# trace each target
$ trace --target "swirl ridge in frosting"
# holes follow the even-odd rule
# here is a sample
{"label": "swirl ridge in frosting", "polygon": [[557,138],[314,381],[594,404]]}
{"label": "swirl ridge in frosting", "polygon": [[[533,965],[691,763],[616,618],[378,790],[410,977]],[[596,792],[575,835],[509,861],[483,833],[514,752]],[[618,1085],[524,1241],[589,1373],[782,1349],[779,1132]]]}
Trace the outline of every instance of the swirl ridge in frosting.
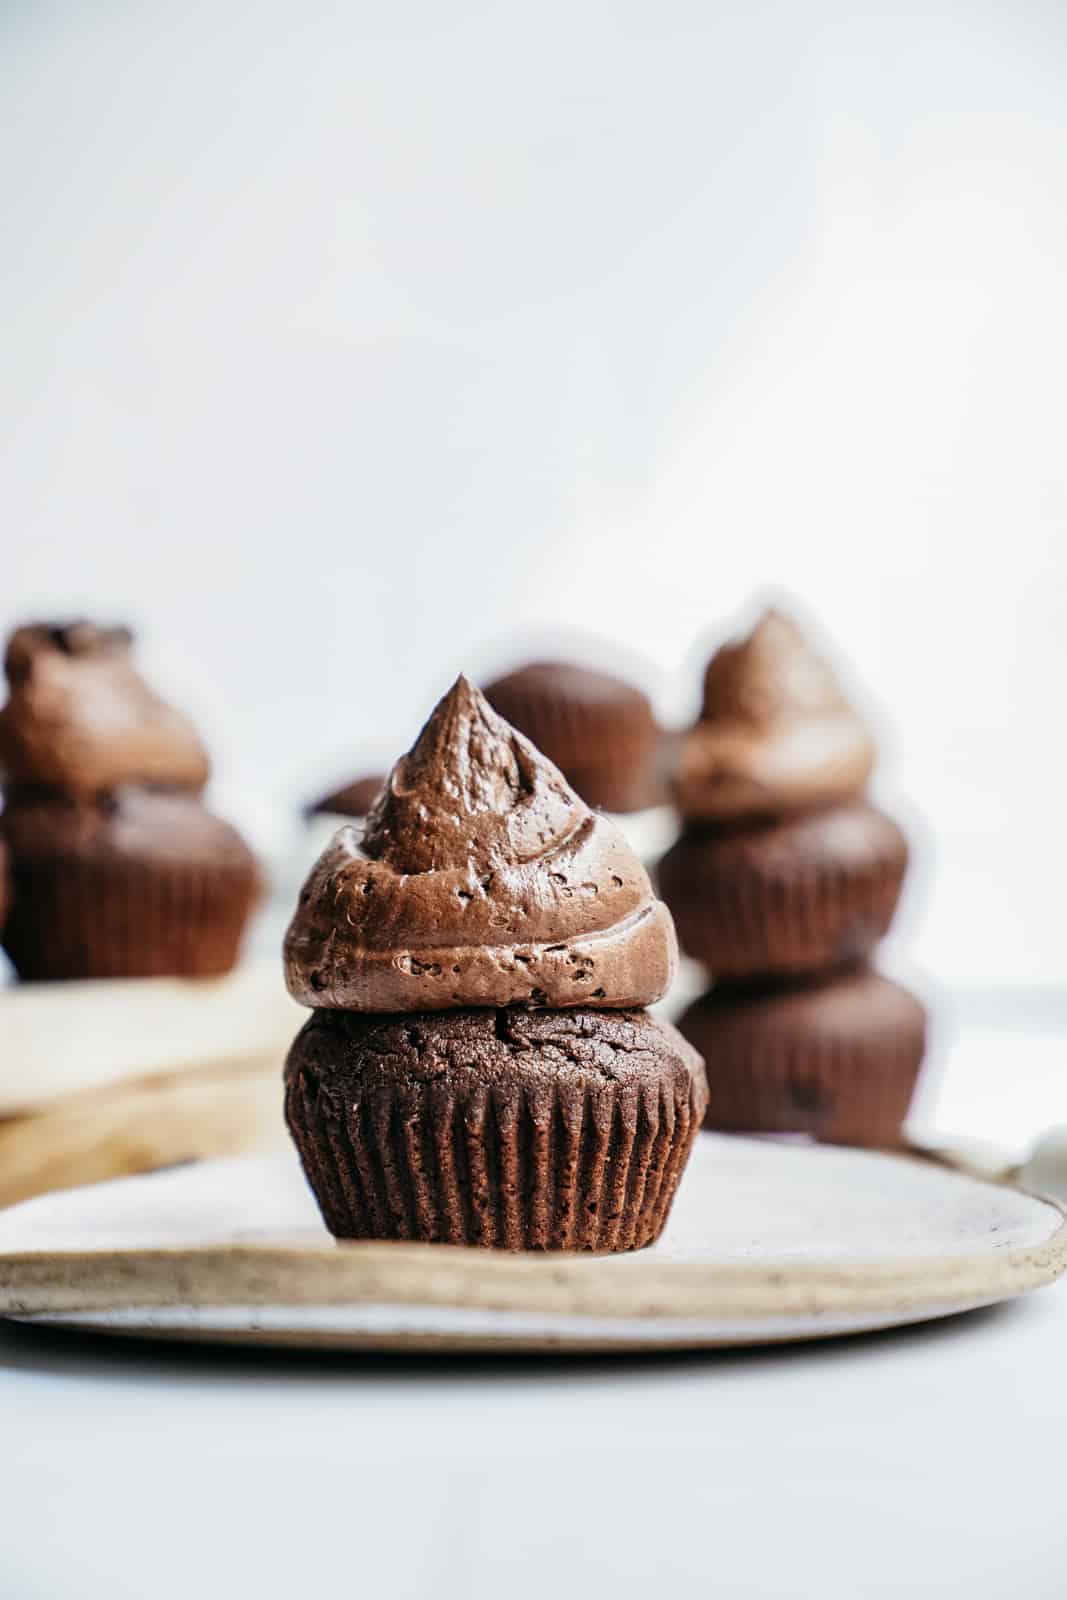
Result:
{"label": "swirl ridge in frosting", "polygon": [[435,1010],[469,1006],[632,1007],[648,1004],[667,992],[677,960],[673,924],[617,826],[585,806],[553,765],[495,712],[477,689],[461,676],[435,709],[409,753],[399,759],[369,816],[363,836],[342,827],[310,873],[285,940],[286,975],[291,994],[305,1005],[374,1012]]}
{"label": "swirl ridge in frosting", "polygon": [[209,761],[202,742],[188,719],[156,695],[139,675],[131,659],[132,636],[128,629],[79,622],[62,624],[32,624],[17,629],[10,638],[4,660],[10,696],[0,712],[0,760],[9,784],[53,788],[76,797],[90,797],[130,784],[156,785],[200,792],[209,776]]}
{"label": "swirl ridge in frosting", "polygon": [[699,720],[682,739],[674,794],[680,811],[689,819],[715,821],[784,813],[856,796],[862,791],[874,767],[876,749],[870,730],[846,697],[831,666],[814,650],[794,621],[776,609],[766,610],[748,635],[721,647],[710,660],[705,674],[703,706]]}

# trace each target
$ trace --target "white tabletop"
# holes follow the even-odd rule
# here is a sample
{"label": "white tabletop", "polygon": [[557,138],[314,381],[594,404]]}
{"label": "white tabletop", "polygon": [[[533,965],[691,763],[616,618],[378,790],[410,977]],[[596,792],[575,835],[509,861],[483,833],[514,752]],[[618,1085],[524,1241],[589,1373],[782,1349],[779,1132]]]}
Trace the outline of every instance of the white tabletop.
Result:
{"label": "white tabletop", "polygon": [[[0,1326],[0,1594],[7,1600],[184,1600],[188,1597],[324,1595],[543,1596],[554,1586],[566,1594],[780,1596],[1058,1596],[1067,1592],[1067,1532],[1061,1466],[1067,1431],[1067,1282],[1018,1304],[904,1332],[760,1352],[612,1359],[427,1360],[269,1356],[129,1344]],[[1058,1013],[1026,1033],[1012,1006],[967,1010],[945,1069],[942,1104],[971,1137],[1013,1139],[1067,1114],[1067,1083]],[[1011,1101],[998,1091],[1011,1075]]]}

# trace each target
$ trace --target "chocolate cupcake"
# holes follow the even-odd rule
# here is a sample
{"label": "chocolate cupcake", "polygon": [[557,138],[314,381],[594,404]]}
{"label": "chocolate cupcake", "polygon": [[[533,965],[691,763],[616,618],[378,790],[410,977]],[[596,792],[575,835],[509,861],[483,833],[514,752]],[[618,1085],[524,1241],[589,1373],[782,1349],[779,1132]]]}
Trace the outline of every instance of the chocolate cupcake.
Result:
{"label": "chocolate cupcake", "polygon": [[850,707],[829,667],[812,651],[794,624],[776,611],[766,613],[749,636],[718,651],[707,668],[702,716],[680,743],[675,792],[684,831],[659,865],[660,889],[674,913],[683,950],[718,977],[754,979],[837,968],[863,958],[889,929],[907,863],[907,844],[898,825],[862,801],[862,792],[875,760],[874,741],[858,714]]}
{"label": "chocolate cupcake", "polygon": [[720,979],[829,972],[861,961],[888,931],[898,901],[908,859],[907,839],[893,820],[860,799],[819,811],[797,814],[780,821],[761,818],[742,824],[687,828],[659,865],[659,887],[674,916],[682,948]]}
{"label": "chocolate cupcake", "polygon": [[206,752],[189,721],[150,691],[131,663],[129,631],[80,624],[21,627],[9,641],[5,664],[11,694],[0,714],[0,758],[8,784],[0,826],[11,855],[15,904],[3,933],[3,943],[20,976],[29,979],[153,976],[216,976],[231,969],[260,886],[256,860],[235,830],[206,810],[198,798],[210,771]]}
{"label": "chocolate cupcake", "polygon": [[519,1249],[630,1249],[650,1242],[661,1230],[707,1100],[701,1060],[672,1028],[642,1010],[666,992],[675,967],[671,919],[614,823],[591,812],[550,764],[461,678],[437,707],[410,753],[397,763],[361,834],[342,828],[309,877],[285,941],[289,992],[314,1012],[292,1047],[286,1067],[286,1119],[328,1227],[340,1237],[415,1239]]}
{"label": "chocolate cupcake", "polygon": [[[873,975],[838,977],[865,962],[891,927],[907,866],[908,845],[899,825],[865,801],[864,789],[875,762],[874,739],[830,670],[787,617],[770,610],[746,638],[719,649],[706,670],[702,716],[681,741],[674,789],[684,831],[659,864],[659,887],[674,914],[683,950],[708,968],[716,986],[681,1019],[681,1030],[700,1048],[721,1034],[729,1088],[717,1092],[722,1055],[715,1055],[717,1093],[708,1114],[709,1127],[766,1131],[809,1131],[823,1137],[882,1144],[898,1137],[923,1054],[922,1008],[909,995]],[[858,1021],[864,1003],[871,1006],[871,1027],[865,1030]]]}
{"label": "chocolate cupcake", "polygon": [[544,753],[588,806],[620,814],[630,814],[661,804],[665,798],[664,775],[659,757],[662,737],[649,700],[641,690],[612,675],[575,664],[560,662],[531,663],[490,683],[484,691],[491,706]]}
{"label": "chocolate cupcake", "polygon": [[329,1230],[339,1237],[407,1239],[522,1249],[628,1250],[650,1244],[662,1228],[699,1122],[704,1095],[698,1091],[695,1053],[646,1012],[577,1010],[459,1009],[409,1017],[317,1010],[296,1040],[288,1062],[287,1117]]}
{"label": "chocolate cupcake", "polygon": [[922,1005],[906,990],[869,970],[858,970],[819,982],[741,987],[717,985],[683,1014],[679,1029],[715,1066],[714,1128],[741,1132],[804,1132],[824,1141],[891,1147],[900,1141],[925,1051],[926,1017]]}

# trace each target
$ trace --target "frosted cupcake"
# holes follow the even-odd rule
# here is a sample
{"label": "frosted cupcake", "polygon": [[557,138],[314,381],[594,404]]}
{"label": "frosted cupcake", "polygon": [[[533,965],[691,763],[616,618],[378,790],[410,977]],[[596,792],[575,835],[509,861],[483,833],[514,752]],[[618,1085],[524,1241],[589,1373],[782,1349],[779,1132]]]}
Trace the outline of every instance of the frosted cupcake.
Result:
{"label": "frosted cupcake", "polygon": [[309,877],[286,938],[286,973],[291,994],[314,1011],[288,1055],[287,1120],[327,1224],[337,1236],[417,1239],[510,1248],[620,1250],[647,1245],[661,1231],[707,1101],[701,1060],[677,1033],[643,1009],[667,992],[677,960],[672,922],[618,828],[581,801],[557,770],[462,678],[437,707],[409,754],[398,761],[361,834],[342,828]]}
{"label": "frosted cupcake", "polygon": [[206,751],[188,719],[157,697],[132,665],[130,631],[82,623],[20,627],[8,642],[5,664],[10,696],[0,712],[0,764],[5,774],[5,806],[0,823],[11,857],[14,902],[2,939],[19,976],[30,979],[154,976],[216,976],[231,969],[261,885],[255,857],[234,829],[205,809],[200,797],[210,769]]}

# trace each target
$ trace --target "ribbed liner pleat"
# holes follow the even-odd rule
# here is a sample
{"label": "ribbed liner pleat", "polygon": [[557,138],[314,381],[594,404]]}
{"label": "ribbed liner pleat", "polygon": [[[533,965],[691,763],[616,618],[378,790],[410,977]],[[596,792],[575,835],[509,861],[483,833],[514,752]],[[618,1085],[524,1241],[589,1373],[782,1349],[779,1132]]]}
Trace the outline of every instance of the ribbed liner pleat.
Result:
{"label": "ribbed liner pleat", "polygon": [[[458,1243],[465,1237],[467,1228],[456,1151],[456,1110],[454,1097],[446,1086],[434,1084],[430,1088],[428,1119],[440,1130],[437,1142],[430,1140],[426,1128],[422,1129],[425,1145],[429,1153],[431,1168],[427,1177],[433,1188],[435,1207],[434,1230],[445,1242]],[[369,1236],[361,1233],[355,1236]]]}
{"label": "ribbed liner pleat", "polygon": [[419,1240],[519,1249],[629,1250],[650,1244],[662,1229],[701,1120],[703,1089],[681,1072],[659,1086],[626,1084],[594,1074],[553,1085],[471,1082],[394,1087],[379,1084],[359,1101],[342,1105],[322,1090],[314,1071],[291,1073],[286,1088],[286,1119],[327,1226],[338,1237]]}
{"label": "ribbed liner pleat", "polygon": [[617,1097],[614,1109],[616,1126],[612,1135],[613,1157],[604,1213],[602,1219],[605,1236],[605,1248],[613,1250],[622,1247],[621,1236],[627,1217],[627,1195],[637,1128],[637,1093],[628,1085]]}
{"label": "ribbed liner pleat", "polygon": [[14,872],[14,904],[2,934],[4,946],[21,978],[34,980],[138,976],[217,976],[230,970],[236,962],[241,938],[259,889],[254,867],[162,862],[88,862],[68,858],[17,862]]}
{"label": "ribbed liner pleat", "polygon": [[764,879],[753,873],[727,872],[702,878],[674,876],[668,858],[661,870],[661,890],[672,912],[682,949],[719,978],[737,979],[834,970],[863,958],[889,930],[900,894],[905,868],[904,860],[880,860],[863,869],[845,869],[837,863],[807,868],[790,876]]}

